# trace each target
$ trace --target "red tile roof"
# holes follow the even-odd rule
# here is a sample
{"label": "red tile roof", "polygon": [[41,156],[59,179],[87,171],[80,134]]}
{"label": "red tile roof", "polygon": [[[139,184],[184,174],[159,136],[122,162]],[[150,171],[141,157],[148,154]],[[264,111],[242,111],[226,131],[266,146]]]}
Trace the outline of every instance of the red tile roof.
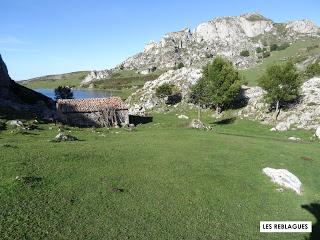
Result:
{"label": "red tile roof", "polygon": [[65,113],[70,112],[95,112],[104,109],[108,108],[123,109],[128,109],[128,108],[124,102],[122,101],[120,97],[110,97],[108,98],[99,98],[77,99],[59,99],[57,102],[57,110]]}

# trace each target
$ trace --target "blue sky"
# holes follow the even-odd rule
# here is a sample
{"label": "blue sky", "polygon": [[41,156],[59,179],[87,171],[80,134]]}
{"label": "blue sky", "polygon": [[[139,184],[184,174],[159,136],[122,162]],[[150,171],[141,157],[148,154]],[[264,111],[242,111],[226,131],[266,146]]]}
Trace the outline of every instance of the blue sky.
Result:
{"label": "blue sky", "polygon": [[18,80],[43,75],[81,70],[103,69],[112,67],[128,57],[142,50],[149,40],[159,40],[165,33],[179,30],[185,27],[193,27],[202,22],[218,16],[229,16],[238,15],[248,12],[257,11],[277,22],[282,22],[290,20],[308,18],[320,25],[320,1],[316,0],[292,1],[285,0],[279,1],[271,0],[265,1],[241,0],[237,1],[187,0],[125,0],[119,1],[111,0],[0,0],[1,13],[0,18],[0,53],[7,64],[12,78]]}

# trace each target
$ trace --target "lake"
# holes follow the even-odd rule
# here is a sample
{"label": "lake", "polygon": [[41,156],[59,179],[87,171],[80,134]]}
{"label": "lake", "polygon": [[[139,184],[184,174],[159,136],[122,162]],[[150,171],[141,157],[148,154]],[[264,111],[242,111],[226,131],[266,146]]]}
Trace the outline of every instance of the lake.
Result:
{"label": "lake", "polygon": [[[87,98],[102,98],[107,97],[114,96],[117,95],[111,92],[113,91],[101,90],[96,90],[90,89],[86,90],[80,89],[73,89],[73,93],[74,99]],[[55,98],[55,96],[54,89],[36,88],[34,90],[40,93],[53,99]]]}

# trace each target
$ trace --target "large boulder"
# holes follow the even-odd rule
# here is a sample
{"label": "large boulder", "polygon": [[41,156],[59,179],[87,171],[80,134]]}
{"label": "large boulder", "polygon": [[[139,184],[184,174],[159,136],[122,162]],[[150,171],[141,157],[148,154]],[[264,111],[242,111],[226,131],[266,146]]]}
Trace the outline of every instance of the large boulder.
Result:
{"label": "large boulder", "polygon": [[297,194],[301,195],[301,186],[302,184],[298,177],[297,177],[286,169],[276,169],[267,167],[263,169],[263,173],[270,177],[273,182],[283,187],[285,187],[291,189],[297,193]]}
{"label": "large boulder", "polygon": [[0,54],[0,108],[4,108],[19,113],[24,113],[31,116],[36,116],[41,117],[50,118],[54,117],[55,113],[55,102],[51,99],[37,92],[27,88],[17,83],[10,78],[6,65],[2,59]]}
{"label": "large boulder", "polygon": [[320,126],[318,127],[317,128],[315,134],[315,135],[319,140],[320,138]]}

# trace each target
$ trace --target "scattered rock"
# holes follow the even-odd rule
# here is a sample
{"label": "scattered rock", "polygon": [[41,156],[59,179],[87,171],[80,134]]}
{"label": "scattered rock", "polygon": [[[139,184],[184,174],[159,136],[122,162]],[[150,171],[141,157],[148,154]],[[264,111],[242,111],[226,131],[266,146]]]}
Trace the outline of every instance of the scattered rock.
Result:
{"label": "scattered rock", "polygon": [[117,193],[121,193],[124,192],[124,189],[120,188],[112,187],[108,190],[111,192]]}
{"label": "scattered rock", "polygon": [[318,126],[315,133],[315,138],[316,136],[319,140],[320,138],[320,126]]}
{"label": "scattered rock", "polygon": [[292,137],[294,136],[290,137],[289,136],[288,140],[295,141],[301,141],[301,138],[297,137]]}
{"label": "scattered rock", "polygon": [[179,115],[178,118],[181,119],[189,119],[189,117],[185,115]]}
{"label": "scattered rock", "polygon": [[297,177],[287,170],[285,169],[275,169],[267,167],[263,169],[263,173],[270,177],[273,182],[283,187],[289,188],[293,190],[298,194],[301,195],[301,182],[298,177]]}
{"label": "scattered rock", "polygon": [[281,122],[277,124],[275,128],[277,131],[286,131],[290,129],[290,123],[286,122]]}
{"label": "scattered rock", "polygon": [[79,139],[75,137],[64,133],[65,132],[60,132],[55,138],[54,140],[58,142],[65,141],[76,141]]}
{"label": "scattered rock", "polygon": [[12,120],[8,122],[9,125],[17,127],[23,127],[24,126],[22,122],[19,120]]}
{"label": "scattered rock", "polygon": [[199,120],[197,119],[193,119],[190,125],[191,128],[200,129],[205,129],[205,125]]}

